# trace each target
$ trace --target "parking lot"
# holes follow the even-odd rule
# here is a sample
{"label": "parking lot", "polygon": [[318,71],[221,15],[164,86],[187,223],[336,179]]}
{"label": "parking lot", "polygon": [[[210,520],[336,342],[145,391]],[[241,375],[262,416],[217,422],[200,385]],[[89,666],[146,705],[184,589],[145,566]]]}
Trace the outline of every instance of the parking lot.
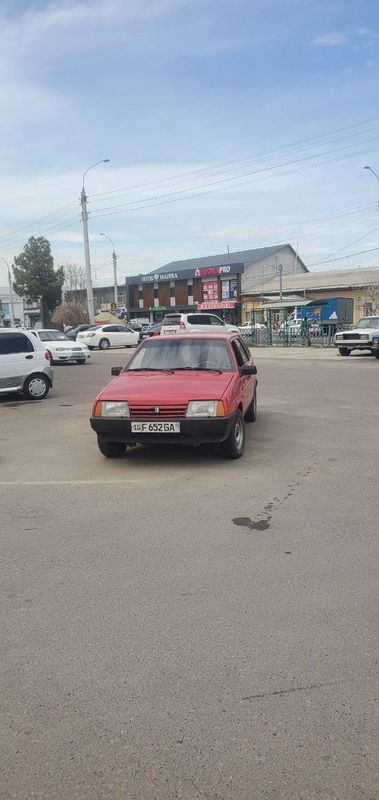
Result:
{"label": "parking lot", "polygon": [[360,353],[343,359],[332,349],[258,349],[258,420],[247,427],[246,453],[239,461],[223,461],[216,449],[135,448],[119,461],[102,458],[88,420],[93,399],[110,377],[110,368],[126,361],[129,351],[93,352],[89,364],[55,366],[55,385],[46,401],[31,403],[11,395],[0,400],[0,479],[3,598],[1,616],[4,687],[1,711],[3,770],[1,800],[197,800],[314,800],[375,800],[375,730],[373,710],[376,676],[375,649],[377,571],[375,562],[378,521],[379,362]]}

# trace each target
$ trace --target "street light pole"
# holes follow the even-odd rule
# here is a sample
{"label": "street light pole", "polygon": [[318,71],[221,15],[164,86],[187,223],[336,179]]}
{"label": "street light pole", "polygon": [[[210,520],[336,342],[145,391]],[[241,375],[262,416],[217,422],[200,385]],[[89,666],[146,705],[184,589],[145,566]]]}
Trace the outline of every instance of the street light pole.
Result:
{"label": "street light pole", "polygon": [[1,257],[1,260],[5,263],[6,263],[8,270],[8,279],[10,298],[10,314],[11,326],[15,328],[15,318],[13,298],[13,294],[11,274],[9,263],[5,258]]}
{"label": "street light pole", "polygon": [[88,228],[88,222],[87,199],[84,182],[86,174],[91,169],[102,163],[108,163],[110,159],[103,159],[88,167],[84,173],[82,182],[81,199],[82,219],[83,229],[84,251],[86,278],[87,302],[89,321],[90,323],[94,323],[94,308],[93,291],[91,270],[89,241]]}
{"label": "street light pole", "polygon": [[113,240],[107,235],[101,232],[100,235],[108,239],[111,243],[113,247],[112,257],[113,263],[114,285],[114,301],[118,306],[118,291],[117,268],[117,256],[115,250],[115,246]]}
{"label": "street light pole", "polygon": [[377,173],[369,166],[364,166],[364,169],[368,170],[375,176],[379,183],[379,177]]}

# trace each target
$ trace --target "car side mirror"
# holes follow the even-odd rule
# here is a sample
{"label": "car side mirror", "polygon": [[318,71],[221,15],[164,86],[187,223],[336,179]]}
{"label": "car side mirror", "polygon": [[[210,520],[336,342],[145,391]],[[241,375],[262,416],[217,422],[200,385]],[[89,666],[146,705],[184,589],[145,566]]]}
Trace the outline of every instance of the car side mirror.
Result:
{"label": "car side mirror", "polygon": [[121,373],[122,369],[122,367],[112,367],[111,370],[111,375],[113,376],[117,376]]}
{"label": "car side mirror", "polygon": [[257,367],[254,365],[242,365],[240,369],[240,374],[243,375],[256,375],[257,373]]}

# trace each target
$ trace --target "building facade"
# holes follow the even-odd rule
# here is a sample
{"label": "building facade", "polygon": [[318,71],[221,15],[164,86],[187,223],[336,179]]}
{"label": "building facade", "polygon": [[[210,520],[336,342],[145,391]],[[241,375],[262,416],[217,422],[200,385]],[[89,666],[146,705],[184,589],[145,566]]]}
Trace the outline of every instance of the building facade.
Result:
{"label": "building facade", "polygon": [[239,323],[241,311],[240,303],[241,289],[241,279],[244,269],[243,263],[225,263],[220,265],[196,266],[185,269],[175,269],[168,271],[157,270],[154,274],[132,276],[126,278],[127,309],[129,318],[147,317],[152,321],[160,320],[168,312],[212,311],[230,323]]}
{"label": "building facade", "polygon": [[[11,327],[11,307],[9,287],[0,287],[0,325],[6,327]],[[13,292],[12,293],[13,304],[15,320],[15,324],[22,326],[24,325],[24,304],[23,299],[18,296]]]}

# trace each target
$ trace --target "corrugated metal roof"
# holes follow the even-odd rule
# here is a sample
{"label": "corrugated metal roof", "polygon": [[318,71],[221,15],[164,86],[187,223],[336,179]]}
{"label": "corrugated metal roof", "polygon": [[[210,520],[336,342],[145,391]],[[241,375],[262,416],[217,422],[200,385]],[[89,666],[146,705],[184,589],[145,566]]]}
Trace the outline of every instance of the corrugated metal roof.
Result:
{"label": "corrugated metal roof", "polygon": [[[172,272],[179,272],[182,270],[194,269],[208,266],[212,267],[224,265],[230,263],[244,263],[246,266],[271,256],[281,250],[288,248],[295,254],[295,252],[290,244],[284,244],[282,245],[238,251],[216,255],[170,262],[159,268],[150,272],[149,274]],[[308,270],[302,261],[298,256],[297,260],[303,269]]]}
{"label": "corrugated metal roof", "polygon": [[[359,288],[369,285],[379,284],[379,267],[369,268],[315,272],[301,272],[289,274],[283,274],[282,281],[282,288],[283,292],[303,292],[307,290],[318,290]],[[264,295],[272,293],[278,294],[279,286],[279,276],[264,283]],[[259,289],[254,287],[249,291],[245,289],[244,294],[256,295],[260,296],[262,292],[262,285]]]}

